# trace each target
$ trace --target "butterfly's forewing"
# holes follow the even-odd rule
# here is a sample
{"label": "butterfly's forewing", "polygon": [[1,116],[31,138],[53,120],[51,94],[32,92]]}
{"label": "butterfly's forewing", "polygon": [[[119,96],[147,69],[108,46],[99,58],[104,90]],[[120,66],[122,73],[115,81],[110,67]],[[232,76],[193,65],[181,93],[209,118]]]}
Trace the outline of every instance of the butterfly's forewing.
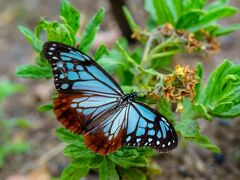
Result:
{"label": "butterfly's forewing", "polygon": [[[58,92],[58,97],[54,99],[54,111],[59,121],[68,129],[75,133],[84,134],[93,129],[93,124],[101,130],[100,122],[104,121],[103,116],[106,118],[111,116],[110,110],[116,106],[118,99],[122,96],[123,92],[119,86],[110,75],[109,75],[88,56],[74,48],[66,45],[55,42],[46,42],[43,47],[43,54],[50,63],[52,65],[55,85]],[[90,136],[94,131],[92,130],[86,137],[87,145],[91,147],[91,143],[93,143]],[[109,144],[106,140],[102,140],[106,137],[98,136],[97,141]],[[118,149],[122,144],[121,138],[119,141],[114,143],[118,145]]]}
{"label": "butterfly's forewing", "polygon": [[159,113],[155,110],[141,103],[137,102],[131,102],[128,108],[127,124],[125,130],[124,136],[124,140],[123,144],[126,146],[150,147],[158,151],[163,152],[169,151],[173,149],[177,146],[178,142],[177,136],[175,131],[173,127],[164,116]]}
{"label": "butterfly's forewing", "polygon": [[64,93],[81,93],[83,92],[92,94],[95,93],[99,94],[117,96],[122,96],[123,92],[120,87],[111,76],[107,73],[96,63],[87,55],[79,51],[75,48],[62,44],[55,42],[46,42],[43,47],[43,54],[50,63],[52,65],[55,85],[58,91]]}

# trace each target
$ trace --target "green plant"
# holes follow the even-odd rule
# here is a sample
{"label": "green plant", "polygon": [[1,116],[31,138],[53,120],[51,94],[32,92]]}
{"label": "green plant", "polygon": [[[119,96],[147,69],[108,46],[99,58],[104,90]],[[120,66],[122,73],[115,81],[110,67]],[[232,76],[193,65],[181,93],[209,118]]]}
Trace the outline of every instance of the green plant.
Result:
{"label": "green plant", "polygon": [[[175,54],[207,51],[207,45],[215,46],[214,36],[224,35],[240,28],[236,25],[225,28],[217,25],[217,20],[236,13],[238,9],[226,5],[227,1],[217,1],[205,7],[206,1],[182,1],[178,0],[172,1],[164,1],[146,0],[146,9],[150,12],[148,24],[148,30],[144,31],[136,24],[128,10],[124,8],[125,14],[134,32],[133,37],[139,40],[139,46],[131,50],[128,46],[128,42],[122,38],[116,43],[112,50],[108,50],[104,44],[100,45],[96,50],[94,59],[110,73],[117,76],[121,86],[126,93],[133,91],[144,92],[141,100],[147,103],[152,104],[173,123],[182,141],[192,143],[215,152],[221,151],[208,138],[202,134],[198,120],[201,118],[210,121],[215,117],[235,117],[240,115],[239,101],[240,91],[239,79],[240,65],[235,64],[228,60],[219,65],[209,77],[206,84],[202,83],[203,68],[200,62],[194,70],[187,66],[178,65],[173,69],[167,65]],[[153,167],[150,157],[154,154],[154,150],[143,148],[123,148],[116,152],[103,157],[92,152],[86,148],[81,135],[74,134],[61,127],[56,132],[57,137],[68,144],[63,153],[73,160],[62,173],[62,179],[78,179],[88,174],[90,169],[99,169],[100,179],[117,179],[124,177],[130,179],[144,179],[153,173],[148,171]],[[76,9],[66,0],[61,0],[60,22],[41,19],[33,32],[26,27],[18,26],[20,30],[37,53],[35,65],[25,65],[17,68],[16,76],[26,78],[51,78],[52,74],[50,66],[40,53],[43,42],[39,36],[45,34],[47,40],[52,40],[71,45],[80,44],[79,49],[84,52],[89,53],[96,34],[103,19],[105,12],[102,8],[91,18],[80,37],[75,35],[79,27],[80,12]],[[52,109],[52,104],[39,107],[40,112]],[[180,116],[172,110],[172,104],[177,104],[177,111],[180,112]],[[222,13],[224,9],[227,13]],[[169,73],[160,73],[163,71]]]}
{"label": "green plant", "polygon": [[[29,122],[26,120],[22,118],[12,118],[12,119],[4,117],[4,112],[0,112],[0,145],[1,143],[0,150],[0,167],[4,165],[4,161],[5,157],[11,154],[16,154],[23,153],[28,151],[30,147],[28,143],[21,141],[12,140],[12,135],[16,128],[24,128],[29,127]],[[23,85],[11,83],[8,81],[0,81],[0,102],[4,101],[10,96],[18,92],[22,92],[25,89]]]}

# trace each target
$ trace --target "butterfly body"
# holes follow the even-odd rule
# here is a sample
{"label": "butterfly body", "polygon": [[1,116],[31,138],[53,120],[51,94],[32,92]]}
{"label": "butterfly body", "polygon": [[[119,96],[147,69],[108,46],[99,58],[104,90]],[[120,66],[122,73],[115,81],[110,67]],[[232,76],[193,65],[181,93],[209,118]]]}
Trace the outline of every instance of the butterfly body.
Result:
{"label": "butterfly body", "polygon": [[90,149],[97,153],[104,155],[115,151],[124,146],[151,147],[161,152],[165,152],[175,148],[178,142],[176,133],[173,127],[164,116],[155,110],[144,104],[135,100],[137,93],[124,94],[121,88],[111,76],[100,66],[88,56],[75,48],[56,42],[46,42],[43,48],[43,55],[49,62],[52,65],[55,85],[58,92],[58,97],[54,99],[54,111],[59,122],[66,128],[75,133],[83,135],[85,143]]}

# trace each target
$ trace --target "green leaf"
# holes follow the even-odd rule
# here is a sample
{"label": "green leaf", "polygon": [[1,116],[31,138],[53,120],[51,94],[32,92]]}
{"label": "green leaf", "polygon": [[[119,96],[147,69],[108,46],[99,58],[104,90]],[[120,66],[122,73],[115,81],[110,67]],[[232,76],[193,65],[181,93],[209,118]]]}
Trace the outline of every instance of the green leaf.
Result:
{"label": "green leaf", "polygon": [[79,28],[80,20],[80,12],[71,4],[70,4],[68,0],[61,0],[60,13],[60,15],[66,19],[67,23],[71,28],[74,34],[74,36],[77,32]]}
{"label": "green leaf", "polygon": [[153,0],[145,0],[145,2],[144,6],[146,10],[149,14],[150,17],[148,18],[150,19],[154,22],[157,21],[157,16],[155,8],[153,2]]}
{"label": "green leaf", "polygon": [[0,128],[2,128],[6,129],[15,127],[24,128],[29,128],[31,125],[29,121],[25,119],[21,118],[16,118],[18,119],[13,118],[11,119],[1,119],[0,124]]}
{"label": "green leaf", "polygon": [[200,99],[204,105],[205,106],[209,109],[209,113],[212,115],[222,117],[235,117],[239,115],[240,113],[240,108],[239,110],[240,104],[240,65],[232,63],[231,61],[227,60],[226,60],[216,68],[210,75],[203,93],[204,96]]}
{"label": "green leaf", "polygon": [[[202,135],[200,129],[199,122],[198,124],[197,120],[191,119],[194,117],[195,113],[193,111],[192,106],[189,106],[188,101],[185,101],[184,104],[184,108],[186,108],[184,112],[184,113],[181,114],[181,118],[180,122],[177,123],[175,127],[177,131],[181,133],[181,136],[199,146],[210,150],[214,152],[219,152],[219,148],[210,142],[210,140]],[[200,106],[197,108],[204,108],[204,106]],[[190,110],[192,112],[194,113],[189,114]],[[208,116],[210,115],[205,115]]]}
{"label": "green leaf", "polygon": [[198,23],[194,26],[188,29],[191,31],[196,31],[205,28],[214,23],[214,21],[230,16],[231,16],[237,13],[238,11],[238,9],[234,7],[228,6],[223,6],[225,7],[220,7],[217,9],[212,10],[207,12],[200,18]]}
{"label": "green leaf", "polygon": [[9,142],[5,142],[7,143],[1,143],[0,150],[0,167],[4,165],[4,163],[5,157],[10,155],[17,154],[25,153],[29,151],[30,149],[30,145],[28,143],[24,142],[19,142],[15,143]]}
{"label": "green leaf", "polygon": [[26,87],[20,84],[14,83],[11,82],[6,80],[2,80],[1,82],[0,80],[0,101],[2,101],[6,99],[8,97],[16,93],[25,91],[26,89]]}
{"label": "green leaf", "polygon": [[220,27],[213,32],[213,35],[216,36],[220,36],[228,34],[235,31],[240,30],[240,23],[236,23],[238,24],[233,24],[227,27]]}
{"label": "green leaf", "polygon": [[227,111],[231,110],[231,108],[235,105],[231,102],[222,102],[218,104],[213,108],[212,112],[215,114],[219,114],[223,112],[227,112]]}
{"label": "green leaf", "polygon": [[33,65],[25,65],[23,66],[17,67],[16,71],[16,75],[17,77],[26,78],[38,79],[47,78],[51,78],[52,76],[52,71],[49,65],[49,67],[44,67]]}
{"label": "green leaf", "polygon": [[200,128],[198,122],[195,120],[189,119],[185,119],[181,118],[181,121],[177,123],[175,127],[177,131],[179,131],[183,137],[188,138],[195,138],[199,136]]}
{"label": "green leaf", "polygon": [[204,9],[208,11],[212,10],[217,9],[222,6],[227,5],[229,2],[229,0],[219,0],[215,1],[211,2],[213,3],[207,4],[209,5],[205,8]]}
{"label": "green leaf", "polygon": [[82,166],[84,167],[79,167],[72,164],[70,164],[66,167],[68,168],[65,168],[61,175],[61,178],[59,179],[64,180],[77,180],[81,178],[82,177],[86,176],[88,174],[89,168],[85,166],[86,167]]}
{"label": "green leaf", "polygon": [[70,31],[72,31],[71,27],[67,24],[67,19],[66,21],[63,17],[62,20],[66,22],[63,24],[59,23],[55,21],[50,22],[43,19],[41,19],[37,26],[35,28],[35,33],[38,37],[40,36],[42,31],[45,31],[47,36],[47,40],[50,41],[54,41],[66,44],[72,46],[76,45],[75,44],[75,35]]}
{"label": "green leaf", "polygon": [[114,48],[109,53],[109,55],[102,56],[98,61],[98,64],[102,66],[107,72],[113,75],[113,74],[117,74],[120,81],[121,82],[123,82],[125,80],[126,76],[125,72],[126,72],[128,67],[127,64],[127,63],[122,55]]}
{"label": "green leaf", "polygon": [[184,9],[185,12],[193,9],[202,9],[205,4],[206,4],[207,0],[188,0],[186,1],[182,1]]}
{"label": "green leaf", "polygon": [[134,20],[130,12],[126,6],[124,6],[123,9],[124,14],[128,22],[128,23],[133,31],[141,31],[141,29]]}
{"label": "green leaf", "polygon": [[196,85],[195,89],[196,93],[196,96],[194,97],[195,101],[198,101],[199,98],[201,98],[201,94],[202,88],[201,89],[202,81],[203,68],[201,63],[198,63],[197,66],[196,70],[196,74],[198,78],[198,82],[199,81]]}
{"label": "green leaf", "polygon": [[160,113],[164,115],[170,122],[174,123],[176,122],[176,118],[174,112],[172,110],[172,103],[169,101],[168,101],[164,98],[163,97],[160,101],[159,105],[159,109]]}
{"label": "green leaf", "polygon": [[109,155],[108,157],[115,163],[124,168],[135,167],[146,167],[147,165],[147,159],[143,156],[138,153],[138,151],[134,148],[122,148],[122,149],[114,153]]}
{"label": "green leaf", "polygon": [[203,14],[204,16],[204,11],[196,9],[192,9],[194,10],[191,10],[181,15],[178,20],[176,26],[177,29],[188,29],[188,28],[193,26],[197,24],[199,19]]}
{"label": "green leaf", "polygon": [[51,104],[44,104],[37,107],[37,111],[40,112],[45,112],[49,111],[53,109],[53,103],[49,103]]}
{"label": "green leaf", "polygon": [[182,14],[183,6],[182,1],[180,0],[170,0],[166,1],[166,2],[171,13],[173,17],[174,21],[175,24],[179,18],[180,14]]}
{"label": "green leaf", "polygon": [[90,159],[94,157],[95,155],[95,153],[94,153],[87,148],[87,147],[82,144],[77,145],[75,144],[71,144],[67,146],[64,150],[64,155],[68,157],[70,157],[74,159],[79,158],[88,158]]}
{"label": "green leaf", "polygon": [[220,19],[226,17],[231,16],[237,13],[238,11],[238,9],[234,7],[228,6],[223,6],[218,8],[217,8],[213,10],[207,11],[205,15],[200,19],[200,23],[207,23],[211,21]]}
{"label": "green leaf", "polygon": [[212,120],[212,117],[211,116],[207,111],[206,107],[202,104],[197,104],[197,102],[194,106],[195,109],[194,109],[199,115],[200,116],[208,120]]}
{"label": "green leaf", "polygon": [[137,63],[135,61],[128,52],[129,51],[125,50],[121,43],[118,41],[116,43],[116,47],[118,51],[122,54],[123,58],[124,56],[126,60],[129,64],[136,66],[137,66]]}
{"label": "green leaf", "polygon": [[99,29],[101,23],[103,19],[105,14],[105,11],[102,7],[96,14],[95,16],[91,18],[91,19],[88,23],[84,30],[81,40],[80,44],[79,49],[80,50],[84,52],[85,52],[89,51],[92,46],[93,42],[97,32]]}
{"label": "green leaf", "polygon": [[101,164],[99,172],[100,176],[100,180],[119,180],[119,176],[115,168],[115,164],[110,160],[107,158],[105,158],[102,164]]}
{"label": "green leaf", "polygon": [[20,31],[24,36],[29,43],[35,50],[35,51],[40,52],[42,48],[43,43],[42,42],[32,31],[27,28],[23,26],[20,26],[19,24],[18,28]]}
{"label": "green leaf", "polygon": [[96,61],[100,59],[103,55],[109,55],[109,53],[105,44],[100,44],[100,45],[97,49],[95,55],[95,59]]}
{"label": "green leaf", "polygon": [[75,158],[77,159],[73,158],[74,160],[72,162],[73,165],[80,167],[86,166],[90,168],[97,169],[95,168],[100,168],[100,167],[102,164],[104,160],[104,156],[101,156],[97,154],[94,154],[94,156],[89,157]]}
{"label": "green leaf", "polygon": [[188,139],[193,143],[199,146],[207,149],[213,152],[218,153],[222,151],[215,145],[213,144],[212,143],[207,137],[203,136],[200,136],[198,137],[191,140],[192,139]]}
{"label": "green leaf", "polygon": [[64,128],[58,128],[55,133],[56,133],[57,138],[64,142],[70,143],[78,145],[84,144],[83,141],[83,139],[81,135],[75,134]]}
{"label": "green leaf", "polygon": [[125,169],[124,168],[120,168],[119,171],[120,175],[122,179],[133,180],[146,180],[147,178],[145,174],[140,170],[135,168]]}
{"label": "green leaf", "polygon": [[153,0],[153,4],[156,12],[157,20],[160,26],[161,25],[166,23],[170,23],[174,25],[175,24],[174,21],[174,16],[170,9],[168,1],[162,0]]}
{"label": "green leaf", "polygon": [[79,167],[87,166],[87,167],[95,169],[95,168],[99,168],[103,162],[104,160],[104,156],[103,156],[96,154],[93,153],[94,155],[90,157],[91,156],[85,156],[87,157],[82,156],[81,158],[77,158],[76,156],[76,158],[72,157],[73,159],[72,164]]}
{"label": "green leaf", "polygon": [[205,90],[205,93],[204,104],[207,104],[217,98],[217,95],[218,97],[220,93],[220,89],[216,88],[218,84],[220,79],[226,70],[231,67],[231,62],[229,61],[225,61],[217,67],[211,74],[208,79],[207,86]]}
{"label": "green leaf", "polygon": [[104,160],[104,156],[96,155],[94,156],[96,157],[91,158],[89,161],[89,167],[94,168],[100,168],[100,167]]}

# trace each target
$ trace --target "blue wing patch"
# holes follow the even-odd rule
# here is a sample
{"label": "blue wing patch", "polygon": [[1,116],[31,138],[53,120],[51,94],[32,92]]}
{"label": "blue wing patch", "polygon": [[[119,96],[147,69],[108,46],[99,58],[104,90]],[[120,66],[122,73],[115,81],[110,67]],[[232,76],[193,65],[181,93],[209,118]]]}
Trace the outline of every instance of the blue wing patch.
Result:
{"label": "blue wing patch", "polygon": [[87,55],[72,47],[68,46],[55,42],[48,42],[44,44],[43,51],[44,55],[49,61],[52,65],[53,68],[54,80],[56,88],[59,92],[68,92],[72,93],[83,92],[104,94],[108,94],[118,96],[122,96],[123,92],[118,84],[114,80],[110,75],[109,75],[97,64]]}
{"label": "blue wing patch", "polygon": [[165,152],[174,149],[177,145],[178,141],[177,136],[174,129],[171,124],[167,121],[165,117],[160,114],[156,111],[139,102],[131,102],[128,108],[127,124],[125,132],[125,139],[124,144],[127,146],[144,146],[151,147],[161,152]]}

